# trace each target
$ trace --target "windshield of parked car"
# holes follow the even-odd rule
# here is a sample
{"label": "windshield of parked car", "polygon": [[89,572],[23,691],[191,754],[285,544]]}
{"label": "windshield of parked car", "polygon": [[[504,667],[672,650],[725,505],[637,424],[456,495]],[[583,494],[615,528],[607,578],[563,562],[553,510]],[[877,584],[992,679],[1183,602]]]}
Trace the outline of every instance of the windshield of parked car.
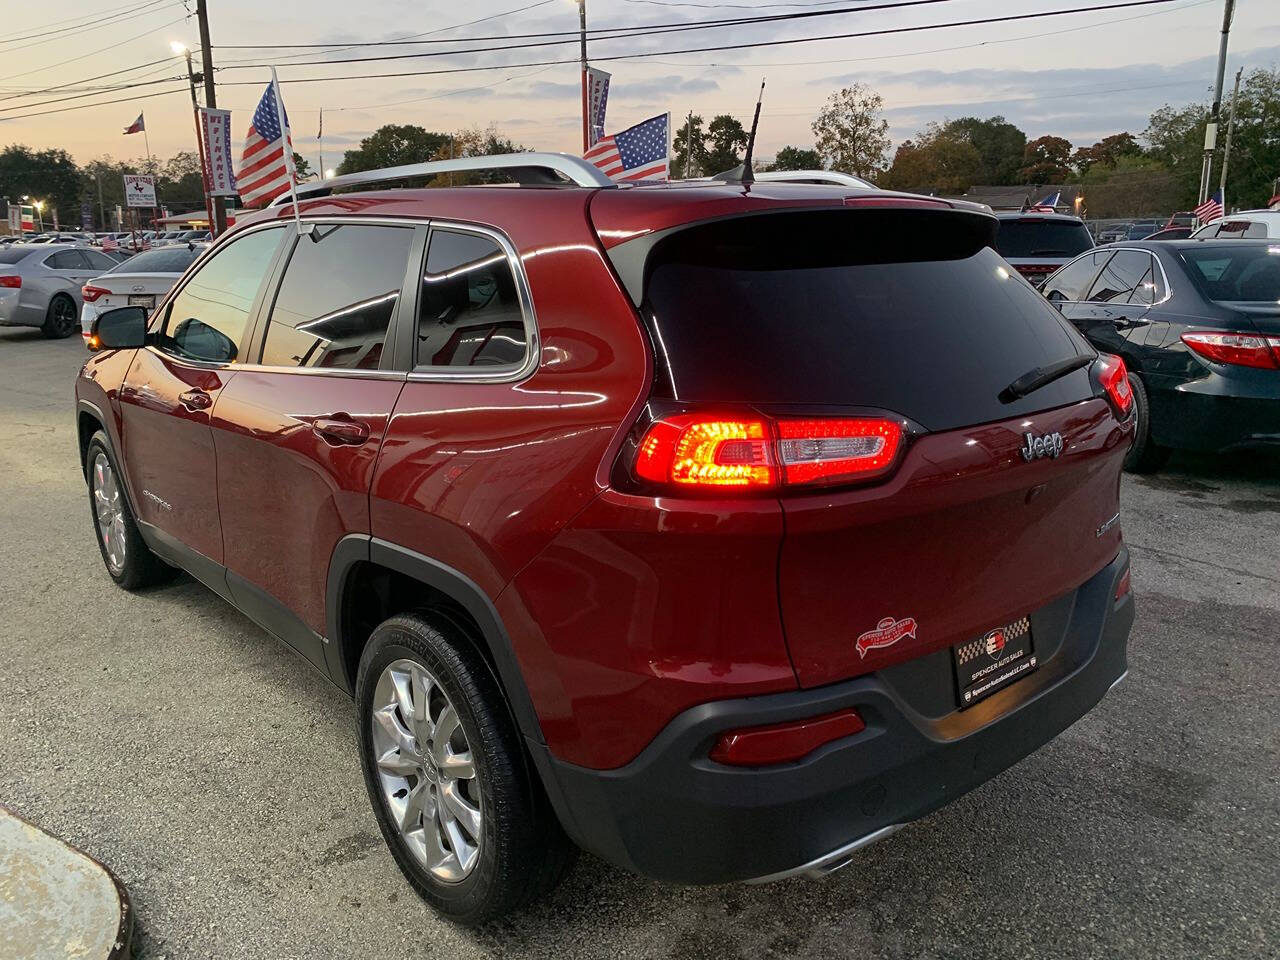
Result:
{"label": "windshield of parked car", "polygon": [[1209,299],[1219,301],[1274,302],[1280,301],[1280,245],[1238,245],[1232,244],[1187,249],[1179,251],[1194,282]]}
{"label": "windshield of parked car", "polygon": [[1072,257],[1094,246],[1089,233],[1083,223],[1031,217],[1014,220],[1010,219],[1001,220],[996,239],[996,250],[1007,259],[1041,257]]}
{"label": "windshield of parked car", "polygon": [[200,255],[202,248],[190,249],[185,245],[160,248],[139,254],[109,271],[109,273],[124,272],[132,273],[141,272],[168,273],[181,274]]}

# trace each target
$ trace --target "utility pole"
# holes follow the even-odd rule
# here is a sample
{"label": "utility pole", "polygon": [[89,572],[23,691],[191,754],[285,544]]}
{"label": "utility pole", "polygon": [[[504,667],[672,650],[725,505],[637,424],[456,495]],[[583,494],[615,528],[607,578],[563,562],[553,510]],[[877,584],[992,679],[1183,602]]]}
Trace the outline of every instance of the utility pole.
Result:
{"label": "utility pole", "polygon": [[[217,106],[207,7],[207,0],[197,0],[197,14],[199,26],[202,60],[202,69],[205,91],[205,104],[209,109]],[[210,211],[212,234],[216,238],[226,231],[225,202],[223,196],[211,197],[211,207]]]}
{"label": "utility pole", "polygon": [[184,55],[187,68],[191,100],[195,125],[203,191],[206,208],[212,227],[213,223],[212,203],[210,193],[209,168],[200,121],[200,112],[196,89],[196,77],[193,67],[191,50],[183,45],[175,43],[173,49],[180,52]]}
{"label": "utility pole", "polygon": [[103,197],[101,187],[100,172],[95,171],[95,178],[97,189],[101,225],[104,232],[107,230],[107,223],[105,215],[105,209],[103,201]]}
{"label": "utility pole", "polygon": [[693,115],[690,109],[687,120],[686,135],[686,149],[685,180],[690,179],[691,175],[692,141],[692,129]]}
{"label": "utility pole", "polygon": [[590,130],[588,84],[587,40],[586,27],[586,0],[576,0],[579,8],[580,26],[580,51],[582,115],[582,148],[584,153],[590,149]]}
{"label": "utility pole", "polygon": [[1224,216],[1228,209],[1225,191],[1227,180],[1228,165],[1231,153],[1234,123],[1236,112],[1239,88],[1243,67],[1239,67],[1235,77],[1223,159],[1220,177],[1220,194],[1222,198]]}
{"label": "utility pole", "polygon": [[1206,126],[1203,161],[1198,203],[1204,203],[1208,196],[1213,155],[1216,145],[1216,139],[1225,70],[1229,32],[1234,13],[1235,0],[1225,0],[1224,14],[1220,37],[1219,57],[1217,67],[1214,98],[1212,103],[1210,116]]}

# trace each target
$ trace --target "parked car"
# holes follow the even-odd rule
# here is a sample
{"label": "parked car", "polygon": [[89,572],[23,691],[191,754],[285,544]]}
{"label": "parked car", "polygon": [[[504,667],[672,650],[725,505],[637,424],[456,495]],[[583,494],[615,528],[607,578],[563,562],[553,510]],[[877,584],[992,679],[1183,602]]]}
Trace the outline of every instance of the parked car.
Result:
{"label": "parked car", "polygon": [[1127,230],[1124,239],[1129,240],[1139,240],[1144,239],[1161,229],[1161,225],[1155,220],[1140,220],[1130,224]]}
{"label": "parked car", "polygon": [[[855,850],[934,810],[1016,762],[1081,717],[1124,675],[1133,604],[1118,504],[1120,466],[1133,434],[1132,397],[1122,361],[1100,354],[994,252],[997,219],[969,204],[841,186],[726,182],[622,188],[575,156],[528,153],[467,159],[469,170],[516,171],[524,182],[561,182],[557,189],[397,189],[327,198],[324,192],[459,169],[455,160],[300,185],[302,233],[283,204],[241,221],[186,273],[151,315],[129,306],[100,315],[76,389],[80,444],[95,533],[108,574],[125,589],[158,582],[179,565],[290,644],[355,699],[356,734],[374,815],[398,865],[422,897],[456,921],[479,924],[555,885],[577,845],[660,881],[707,883],[825,874],[849,862]],[[1030,248],[1076,244],[1080,222],[1060,217]],[[989,825],[991,846],[1018,842],[1003,813]]]}
{"label": "parked car", "polygon": [[1160,240],[1178,240],[1187,238],[1191,235],[1193,227],[1189,226],[1176,226],[1161,230],[1149,235],[1144,239],[1153,241]]}
{"label": "parked car", "polygon": [[47,338],[63,338],[74,334],[81,303],[80,287],[90,278],[115,265],[114,261],[91,247],[42,244],[12,244],[0,249],[0,326],[38,326]]}
{"label": "parked car", "polygon": [[1182,211],[1173,213],[1163,225],[1163,229],[1167,229],[1177,227],[1194,227],[1197,219],[1193,211]]}
{"label": "parked car", "polygon": [[122,306],[140,306],[149,312],[155,308],[157,300],[163,297],[187,268],[207,249],[208,244],[186,244],[157,250],[146,251],[128,258],[105,273],[95,277],[82,287],[81,329],[83,337],[88,340],[94,320],[107,310]]}
{"label": "parked car", "polygon": [[1046,213],[997,212],[999,228],[995,241],[995,249],[1025,278],[1034,285],[1038,285],[1049,275],[1074,256],[1095,246],[1093,239],[1080,217]]}
{"label": "parked car", "polygon": [[152,244],[153,248],[159,247],[167,245],[180,236],[185,231],[171,230],[158,233],[153,239]]}
{"label": "parked car", "polygon": [[1243,211],[1209,222],[1193,232],[1192,237],[1198,239],[1255,239],[1280,237],[1280,210],[1266,210]]}
{"label": "parked car", "polygon": [[84,235],[69,233],[44,233],[28,241],[33,244],[57,244],[88,245],[89,242]]}
{"label": "parked car", "polygon": [[1263,241],[1181,241],[1135,243],[1079,256],[1046,282],[1043,293],[1099,349],[1123,357],[1136,401],[1136,440],[1125,463],[1129,469],[1149,473],[1163,465],[1172,449],[1219,451],[1280,444],[1280,248]]}
{"label": "parked car", "polygon": [[1097,244],[1100,245],[1117,241],[1126,238],[1130,224],[1128,223],[1123,223],[1119,224],[1113,224],[1099,229],[1097,235]]}

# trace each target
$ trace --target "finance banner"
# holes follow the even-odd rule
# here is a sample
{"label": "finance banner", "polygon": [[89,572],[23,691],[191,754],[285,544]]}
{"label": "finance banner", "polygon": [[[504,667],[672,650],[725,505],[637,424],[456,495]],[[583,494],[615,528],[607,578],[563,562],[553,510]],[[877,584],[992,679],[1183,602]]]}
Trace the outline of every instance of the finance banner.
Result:
{"label": "finance banner", "polygon": [[200,108],[201,128],[206,150],[207,174],[210,196],[234,196],[238,194],[232,156],[230,110]]}

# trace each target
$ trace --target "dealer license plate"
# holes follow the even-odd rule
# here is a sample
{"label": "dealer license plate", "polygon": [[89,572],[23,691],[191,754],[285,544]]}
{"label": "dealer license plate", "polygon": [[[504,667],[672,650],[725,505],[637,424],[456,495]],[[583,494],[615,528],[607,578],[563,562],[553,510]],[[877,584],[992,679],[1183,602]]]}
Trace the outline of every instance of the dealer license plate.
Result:
{"label": "dealer license plate", "polygon": [[1029,618],[1025,617],[1014,623],[992,630],[981,637],[952,647],[956,673],[957,692],[961,709],[968,707],[1034,671],[1038,665],[1033,645]]}
{"label": "dealer license plate", "polygon": [[155,304],[155,295],[132,295],[128,297],[128,306],[138,306],[143,307],[149,310],[154,308]]}

